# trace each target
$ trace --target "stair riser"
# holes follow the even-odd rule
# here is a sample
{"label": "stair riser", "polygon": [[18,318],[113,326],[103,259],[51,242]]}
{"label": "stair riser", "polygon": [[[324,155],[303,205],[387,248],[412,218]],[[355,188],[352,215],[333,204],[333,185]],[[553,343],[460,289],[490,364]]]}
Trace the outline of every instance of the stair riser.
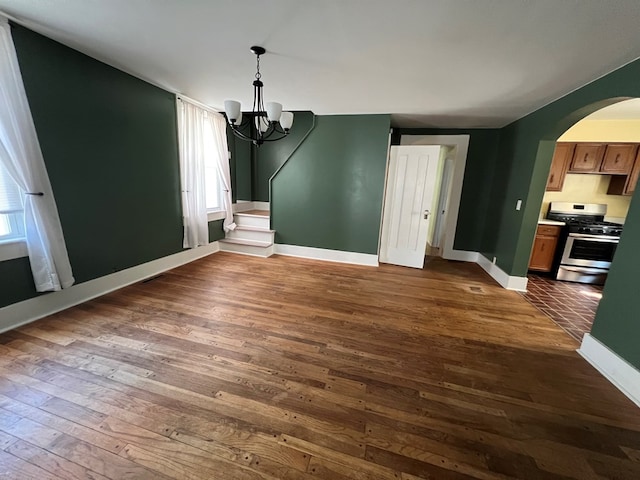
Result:
{"label": "stair riser", "polygon": [[220,248],[221,251],[237,253],[261,257],[265,258],[271,256],[274,252],[274,248],[272,244],[268,247],[263,247],[248,245],[235,244],[221,243]]}
{"label": "stair riser", "polygon": [[236,215],[234,217],[236,225],[240,226],[255,227],[266,229],[270,229],[270,221],[269,217],[253,216],[248,216]]}
{"label": "stair riser", "polygon": [[272,243],[274,242],[274,232],[266,232],[251,230],[234,230],[234,231],[227,232],[226,238],[241,239],[260,241]]}

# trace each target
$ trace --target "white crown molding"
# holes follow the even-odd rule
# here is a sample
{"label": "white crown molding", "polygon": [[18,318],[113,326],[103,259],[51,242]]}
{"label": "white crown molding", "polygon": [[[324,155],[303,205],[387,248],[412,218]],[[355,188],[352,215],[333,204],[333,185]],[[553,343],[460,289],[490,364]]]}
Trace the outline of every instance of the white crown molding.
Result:
{"label": "white crown molding", "polygon": [[95,298],[134,283],[138,282],[219,251],[219,244],[217,241],[205,246],[183,251],[92,280],[78,284],[64,290],[45,294],[0,308],[0,333],[12,329]]}
{"label": "white crown molding", "polygon": [[374,254],[367,254],[356,252],[341,251],[318,248],[293,245],[279,244],[275,244],[275,253],[281,255],[297,257],[320,260],[369,266],[379,266],[378,260],[378,256]]}
{"label": "white crown molding", "polygon": [[631,365],[601,342],[588,333],[584,335],[581,347],[576,351],[608,380],[640,408],[640,371]]}

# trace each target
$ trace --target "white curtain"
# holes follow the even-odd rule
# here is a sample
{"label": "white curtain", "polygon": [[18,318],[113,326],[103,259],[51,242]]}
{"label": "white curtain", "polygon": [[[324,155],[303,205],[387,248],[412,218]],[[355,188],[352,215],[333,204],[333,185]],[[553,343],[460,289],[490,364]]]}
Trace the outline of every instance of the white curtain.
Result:
{"label": "white curtain", "polygon": [[233,212],[231,183],[228,148],[226,132],[226,120],[222,114],[209,112],[209,117],[210,121],[209,124],[213,131],[213,135],[215,140],[216,152],[214,152],[219,175],[220,182],[223,190],[223,207],[226,213],[223,225],[224,231],[227,232],[235,229],[236,225],[233,220]]}
{"label": "white curtain", "polygon": [[28,103],[9,26],[6,18],[0,17],[0,161],[8,174],[24,192],[24,211],[26,239],[30,262],[37,291],[55,291],[71,286],[74,281],[56,205]]}
{"label": "white curtain", "polygon": [[[234,229],[228,151],[226,136],[226,122],[221,114],[198,106],[181,97],[177,102],[181,182],[184,232],[183,247],[190,248],[208,244],[208,227],[206,199],[205,165],[212,155],[218,168],[220,184],[223,191],[223,205],[226,215],[224,222],[225,232]],[[207,148],[206,136],[212,134],[214,141],[214,149]]]}
{"label": "white curtain", "polygon": [[183,248],[194,248],[201,245],[207,245],[209,241],[206,201],[205,168],[205,144],[204,137],[205,121],[204,110],[180,98],[177,103],[178,111],[179,152],[182,198],[184,235]]}

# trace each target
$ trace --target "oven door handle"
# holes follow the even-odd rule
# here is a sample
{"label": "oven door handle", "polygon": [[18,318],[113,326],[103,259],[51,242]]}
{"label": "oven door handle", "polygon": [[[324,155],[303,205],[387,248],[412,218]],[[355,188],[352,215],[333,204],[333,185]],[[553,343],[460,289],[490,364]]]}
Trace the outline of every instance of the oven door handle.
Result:
{"label": "oven door handle", "polygon": [[569,233],[569,237],[605,243],[619,243],[619,237],[612,237],[593,235],[589,234]]}

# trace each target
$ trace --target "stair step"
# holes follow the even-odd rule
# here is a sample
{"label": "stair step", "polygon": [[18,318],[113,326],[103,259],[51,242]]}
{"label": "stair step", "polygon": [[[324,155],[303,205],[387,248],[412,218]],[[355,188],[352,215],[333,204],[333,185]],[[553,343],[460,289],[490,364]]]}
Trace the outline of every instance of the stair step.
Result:
{"label": "stair step", "polygon": [[254,246],[261,247],[268,247],[273,244],[270,242],[254,240],[245,239],[229,238],[225,238],[218,241],[221,243],[225,243],[238,244]]}
{"label": "stair step", "polygon": [[238,225],[234,231],[236,230],[245,231],[251,231],[269,233],[275,233],[275,230],[272,230],[268,228],[265,228],[256,226],[252,226]]}
{"label": "stair step", "polygon": [[255,212],[261,212],[257,214],[244,212],[234,214],[234,220],[238,227],[255,227],[269,230],[270,224],[270,219],[268,211],[257,211]]}
{"label": "stair step", "polygon": [[262,257],[265,258],[271,256],[274,252],[274,248],[273,243],[252,240],[240,239],[227,238],[219,240],[221,252],[222,251],[242,254]]}

